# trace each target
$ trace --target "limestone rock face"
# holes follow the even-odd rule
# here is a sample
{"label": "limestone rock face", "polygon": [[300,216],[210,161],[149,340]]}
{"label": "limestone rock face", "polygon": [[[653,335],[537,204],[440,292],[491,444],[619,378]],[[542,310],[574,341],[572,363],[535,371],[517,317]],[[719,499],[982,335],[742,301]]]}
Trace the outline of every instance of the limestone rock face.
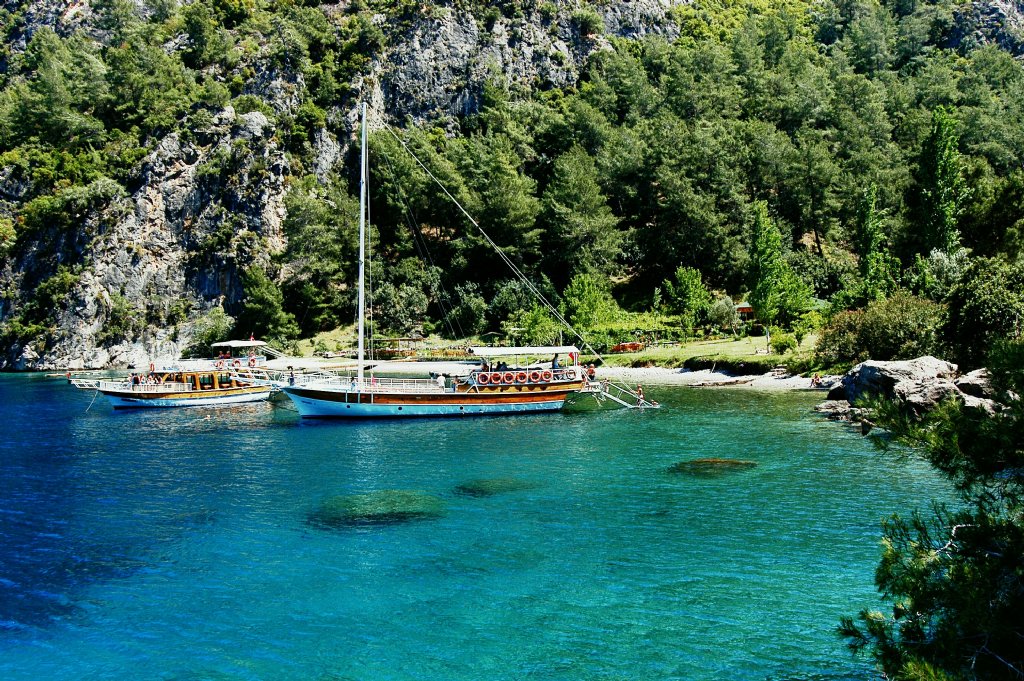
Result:
{"label": "limestone rock face", "polygon": [[[173,133],[164,138],[144,161],[138,189],[130,196],[117,197],[100,213],[87,219],[92,222],[84,232],[92,237],[80,245],[80,257],[87,264],[79,276],[69,307],[59,315],[57,331],[44,349],[28,345],[12,368],[46,370],[69,368],[138,367],[178,357],[192,336],[188,320],[214,305],[222,305],[231,313],[244,297],[239,275],[248,266],[270,267],[270,253],[283,249],[284,194],[289,162],[273,138],[273,129],[264,113],[252,112],[238,117],[228,106],[191,142]],[[107,330],[113,317],[126,314],[139,320],[130,338],[111,337]]]}
{"label": "limestone rock face", "polygon": [[467,12],[438,7],[415,23],[407,40],[392,50],[379,74],[386,112],[403,112],[417,121],[435,117],[451,117],[477,111],[484,83],[497,74],[512,85],[530,85],[537,83],[560,87],[576,83],[581,67],[592,52],[608,48],[607,35],[637,38],[649,35],[662,35],[671,40],[678,35],[678,28],[670,16],[670,9],[689,0],[632,0],[588,5],[600,14],[605,27],[601,35],[581,35],[573,10],[579,5],[556,0],[557,14],[543,15],[539,3],[524,16],[515,18],[499,17],[490,25],[483,24]]}
{"label": "limestone rock face", "polygon": [[950,47],[976,47],[990,44],[994,44],[1018,57],[1024,54],[1024,6],[1018,0],[987,0],[965,4],[954,14],[954,27],[951,33]]}

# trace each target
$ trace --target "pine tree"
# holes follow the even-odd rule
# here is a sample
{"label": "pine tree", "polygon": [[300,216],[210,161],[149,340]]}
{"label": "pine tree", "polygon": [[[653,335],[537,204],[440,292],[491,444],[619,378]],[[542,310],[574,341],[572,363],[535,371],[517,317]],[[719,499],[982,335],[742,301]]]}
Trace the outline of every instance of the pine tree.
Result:
{"label": "pine tree", "polygon": [[594,162],[581,147],[575,146],[556,160],[554,176],[543,196],[544,216],[551,245],[546,254],[549,272],[559,273],[567,280],[580,273],[591,272],[606,274],[612,270],[619,253],[620,235],[616,229],[618,220],[612,212],[595,179],[596,174]]}
{"label": "pine tree", "polygon": [[1001,411],[994,413],[950,399],[918,421],[891,403],[878,404],[877,420],[890,431],[880,444],[892,442],[909,446],[952,482],[960,498],[955,510],[937,504],[931,514],[914,513],[910,520],[894,516],[884,524],[883,556],[876,572],[876,585],[892,606],[891,614],[865,609],[857,618],[843,617],[838,630],[853,650],[870,649],[888,678],[915,680],[994,679],[1019,679],[1024,671],[1024,576],[1024,408],[1017,396],[1024,387],[1024,342],[1002,344],[988,359],[994,388],[1003,395]]}
{"label": "pine tree", "polygon": [[663,285],[665,289],[670,311],[680,316],[683,329],[688,333],[692,333],[694,326],[706,316],[711,304],[711,295],[702,280],[701,274],[697,269],[686,267],[678,267],[673,280],[666,280]]}

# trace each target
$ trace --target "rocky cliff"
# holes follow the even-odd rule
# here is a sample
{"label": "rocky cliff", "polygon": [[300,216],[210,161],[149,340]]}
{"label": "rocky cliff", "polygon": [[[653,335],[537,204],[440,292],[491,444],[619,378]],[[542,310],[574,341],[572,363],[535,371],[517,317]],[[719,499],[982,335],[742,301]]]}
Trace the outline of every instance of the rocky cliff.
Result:
{"label": "rocky cliff", "polygon": [[[0,351],[0,369],[52,370],[136,365],[177,356],[192,338],[194,321],[215,306],[234,314],[245,295],[239,276],[252,265],[275,275],[279,266],[272,257],[285,247],[285,197],[295,158],[320,179],[340,170],[354,126],[355,102],[365,97],[386,120],[448,121],[477,109],[485,81],[499,74],[513,87],[572,85],[589,55],[616,37],[633,38],[656,33],[670,39],[678,33],[669,13],[678,0],[629,0],[596,5],[601,22],[583,21],[576,3],[551,2],[514,15],[474,16],[459,4],[427,6],[397,27],[381,14],[371,20],[387,35],[383,49],[341,90],[302,154],[288,153],[274,124],[259,110],[239,114],[228,104],[212,116],[184,120],[183,130],[147,138],[148,153],[129,176],[117,182],[107,177],[83,188],[83,199],[54,193],[75,211],[63,211],[62,225],[49,223],[21,235],[0,269],[0,319],[17,321]],[[5,2],[10,28],[3,70],[21,58],[34,35],[46,26],[62,37],[84,36],[102,49],[116,34],[88,1]],[[263,101],[282,119],[295,117],[306,88],[301,68],[268,67],[266,51],[259,45],[223,73],[208,65],[195,79],[243,79],[242,93]],[[13,216],[33,193],[34,174],[28,165],[0,167],[0,216]],[[196,39],[181,33],[163,45],[167,54],[193,47]],[[153,11],[154,3],[125,4],[143,19]],[[25,310],[53,304],[53,309],[35,310],[36,326],[21,322]],[[56,272],[65,286],[58,297],[39,295],[55,288]],[[346,9],[341,5],[320,7],[326,17]]]}

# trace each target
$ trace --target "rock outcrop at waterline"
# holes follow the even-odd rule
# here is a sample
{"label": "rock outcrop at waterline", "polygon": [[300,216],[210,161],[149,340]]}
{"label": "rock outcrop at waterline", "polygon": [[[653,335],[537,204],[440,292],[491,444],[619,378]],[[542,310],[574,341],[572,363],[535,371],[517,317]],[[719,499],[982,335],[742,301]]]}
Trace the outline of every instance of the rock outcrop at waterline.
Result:
{"label": "rock outcrop at waterline", "polygon": [[853,406],[868,398],[879,397],[895,401],[905,407],[912,414],[919,416],[934,408],[939,402],[948,399],[956,399],[969,408],[993,412],[998,409],[995,394],[988,380],[988,373],[983,369],[960,376],[957,365],[929,356],[903,361],[868,361],[857,365],[829,390],[828,400],[816,406],[816,411],[836,420],[863,421],[868,415],[868,410]]}

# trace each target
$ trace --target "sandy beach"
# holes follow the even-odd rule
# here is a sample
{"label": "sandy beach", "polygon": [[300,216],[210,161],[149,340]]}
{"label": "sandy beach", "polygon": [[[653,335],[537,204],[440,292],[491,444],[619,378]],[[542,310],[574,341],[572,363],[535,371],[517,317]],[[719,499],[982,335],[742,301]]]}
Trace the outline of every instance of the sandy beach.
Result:
{"label": "sandy beach", "polygon": [[[723,372],[706,370],[694,371],[683,369],[655,367],[638,368],[624,367],[597,367],[597,378],[632,385],[666,385],[700,387],[735,387],[769,391],[812,390],[810,378],[779,373],[770,373],[762,375],[736,376]],[[479,364],[474,361],[380,361],[367,364],[367,368],[383,374],[392,374],[426,376],[439,373],[451,376],[466,375]],[[344,372],[354,371],[356,363],[350,359],[342,362],[312,358],[281,358],[270,363],[283,370],[289,366],[310,370],[325,369]],[[822,377],[823,391],[837,377]]]}

